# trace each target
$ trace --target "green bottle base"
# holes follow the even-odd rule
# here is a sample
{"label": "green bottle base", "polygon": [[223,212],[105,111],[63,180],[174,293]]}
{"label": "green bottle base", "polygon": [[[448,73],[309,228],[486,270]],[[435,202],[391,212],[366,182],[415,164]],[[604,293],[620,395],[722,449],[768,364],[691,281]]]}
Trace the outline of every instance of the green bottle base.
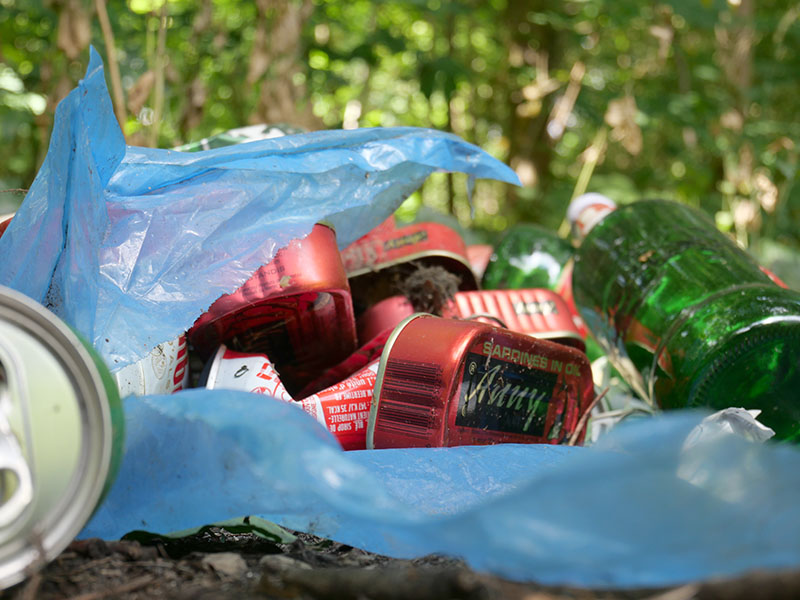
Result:
{"label": "green bottle base", "polygon": [[688,406],[706,406],[716,409],[722,409],[731,406],[762,410],[757,420],[776,431],[776,438],[795,442],[800,441],[800,321],[789,322],[778,321],[756,325],[747,331],[733,337],[721,347],[712,359],[705,363],[688,392]]}

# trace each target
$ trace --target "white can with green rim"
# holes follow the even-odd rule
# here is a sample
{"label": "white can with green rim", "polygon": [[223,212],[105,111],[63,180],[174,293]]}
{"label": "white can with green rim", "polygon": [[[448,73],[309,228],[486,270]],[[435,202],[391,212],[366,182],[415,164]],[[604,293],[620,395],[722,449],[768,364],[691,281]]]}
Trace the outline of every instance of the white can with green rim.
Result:
{"label": "white can with green rim", "polygon": [[116,384],[102,360],[95,351],[61,320],[42,306],[14,290],[0,286],[0,590],[14,585],[58,555],[74,538],[87,522],[109,488],[121,460],[124,418]]}

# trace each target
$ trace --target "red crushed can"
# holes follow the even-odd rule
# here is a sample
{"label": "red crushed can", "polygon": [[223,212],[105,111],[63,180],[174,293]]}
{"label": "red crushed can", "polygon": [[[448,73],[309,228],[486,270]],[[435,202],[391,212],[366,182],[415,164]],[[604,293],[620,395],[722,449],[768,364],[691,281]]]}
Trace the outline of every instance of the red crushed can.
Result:
{"label": "red crushed can", "polygon": [[221,343],[241,352],[267,354],[274,361],[287,388],[294,393],[323,370],[346,358],[356,347],[355,324],[350,290],[333,229],[318,223],[306,238],[293,241],[278,252],[270,263],[262,267],[234,293],[222,296],[197,320],[188,333],[190,343],[201,356],[208,357]]}
{"label": "red crushed can", "polygon": [[[585,351],[584,339],[572,317],[572,313],[563,297],[554,291],[544,288],[515,290],[486,290],[457,292],[443,312],[444,317],[475,320],[492,324],[500,324],[510,330],[543,339],[549,339]],[[414,312],[411,304],[404,296],[393,296],[371,306],[357,319],[357,332],[360,341],[371,339],[387,329],[391,329]]]}
{"label": "red crushed can", "polygon": [[[589,361],[584,353],[562,344],[535,338],[483,323],[415,314],[396,327],[381,356],[367,432],[367,448],[414,447],[433,447],[506,443],[562,443],[574,437],[581,417],[588,409],[594,397],[594,388]],[[578,431],[576,440],[582,444],[584,432]]]}
{"label": "red crushed can", "polygon": [[284,386],[275,367],[266,355],[236,352],[222,345],[215,355],[201,384],[210,389],[232,389],[270,396],[296,405],[314,417],[336,437],[344,450],[359,450],[366,448],[366,430],[379,360],[373,361],[338,383],[296,402]]}

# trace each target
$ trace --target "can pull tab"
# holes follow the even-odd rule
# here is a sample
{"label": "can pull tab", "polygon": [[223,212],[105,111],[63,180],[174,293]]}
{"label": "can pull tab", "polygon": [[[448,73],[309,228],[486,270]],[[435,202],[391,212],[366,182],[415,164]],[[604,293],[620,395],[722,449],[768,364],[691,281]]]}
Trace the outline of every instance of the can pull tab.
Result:
{"label": "can pull tab", "polygon": [[33,484],[31,471],[18,440],[11,428],[8,418],[12,409],[12,401],[7,374],[0,361],[0,528],[4,528],[16,520],[33,500]]}

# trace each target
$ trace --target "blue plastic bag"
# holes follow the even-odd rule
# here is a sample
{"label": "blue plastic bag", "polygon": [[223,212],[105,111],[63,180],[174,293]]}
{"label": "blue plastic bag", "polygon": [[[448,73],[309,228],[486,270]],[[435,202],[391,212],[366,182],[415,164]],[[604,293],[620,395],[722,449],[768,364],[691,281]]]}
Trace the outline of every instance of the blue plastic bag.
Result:
{"label": "blue plastic bag", "polygon": [[512,170],[479,149],[450,134],[419,128],[389,128],[314,132],[194,153],[125,146],[107,91],[102,63],[93,48],[86,77],[58,106],[49,153],[24,202],[0,242],[0,255],[14,257],[0,263],[0,283],[18,290],[45,305],[80,332],[98,349],[113,371],[146,355],[157,344],[177,338],[222,294],[232,292],[293,239],[304,237],[318,221],[333,224],[341,248],[382,222],[434,171],[458,171],[477,177],[520,183]]}
{"label": "blue plastic bag", "polygon": [[795,446],[753,443],[732,434],[709,436],[705,442],[686,443],[704,413],[678,412],[618,427],[592,448],[526,445],[342,452],[331,434],[298,407],[263,396],[223,390],[190,390],[173,395],[126,399],[127,450],[115,486],[80,537],[116,538],[134,529],[164,533],[249,514],[388,556],[413,557],[439,552],[464,558],[471,567],[514,579],[594,587],[653,587],[742,573],[751,569],[800,566],[800,450]]}

